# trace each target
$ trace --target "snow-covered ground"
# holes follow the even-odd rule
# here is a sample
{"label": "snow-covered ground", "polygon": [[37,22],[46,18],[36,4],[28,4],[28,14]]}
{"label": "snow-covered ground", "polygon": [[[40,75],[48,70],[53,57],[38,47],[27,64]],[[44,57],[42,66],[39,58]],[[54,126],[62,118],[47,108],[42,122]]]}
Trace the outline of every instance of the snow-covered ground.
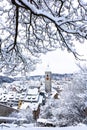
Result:
{"label": "snow-covered ground", "polygon": [[0,124],[0,130],[3,130],[1,129],[6,130],[18,130],[16,129],[21,130],[30,130],[28,129],[37,130],[87,130],[87,126],[83,125],[76,126],[66,127],[35,127],[33,123],[33,125],[31,124],[32,125],[27,125],[19,126],[11,124],[10,125],[8,124],[4,125],[6,124]]}

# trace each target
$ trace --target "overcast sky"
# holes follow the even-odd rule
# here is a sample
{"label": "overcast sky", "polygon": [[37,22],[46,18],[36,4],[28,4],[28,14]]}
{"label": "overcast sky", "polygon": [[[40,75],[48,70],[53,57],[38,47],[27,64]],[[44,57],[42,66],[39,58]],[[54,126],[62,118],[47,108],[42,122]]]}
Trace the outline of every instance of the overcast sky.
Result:
{"label": "overcast sky", "polygon": [[[84,63],[83,61],[75,60],[75,58],[72,53],[68,53],[67,51],[62,51],[59,49],[57,49],[57,50],[53,52],[49,52],[45,55],[43,55],[41,56],[42,62],[42,64],[38,64],[36,69],[35,71],[31,73],[31,75],[35,75],[44,74],[48,65],[49,65],[50,69],[52,73],[70,73],[77,72],[79,69],[76,64],[79,63],[82,65],[87,64],[86,62],[87,62],[86,60]],[[77,46],[78,49],[77,49],[80,54],[84,56],[82,56],[79,58],[85,59],[87,60],[87,44],[86,42],[83,44],[78,43]]]}

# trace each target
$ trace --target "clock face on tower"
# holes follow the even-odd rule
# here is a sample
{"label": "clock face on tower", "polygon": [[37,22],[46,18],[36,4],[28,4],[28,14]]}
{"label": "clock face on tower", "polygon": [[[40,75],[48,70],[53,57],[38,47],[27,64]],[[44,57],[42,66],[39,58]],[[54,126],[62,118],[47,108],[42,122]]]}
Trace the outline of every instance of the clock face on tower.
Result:
{"label": "clock face on tower", "polygon": [[46,80],[49,80],[49,75],[46,75]]}

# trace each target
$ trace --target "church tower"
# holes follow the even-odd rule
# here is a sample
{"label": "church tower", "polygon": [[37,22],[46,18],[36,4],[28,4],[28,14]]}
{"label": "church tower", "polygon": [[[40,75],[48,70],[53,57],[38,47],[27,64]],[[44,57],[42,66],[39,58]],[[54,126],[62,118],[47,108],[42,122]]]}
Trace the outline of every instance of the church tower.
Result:
{"label": "church tower", "polygon": [[51,81],[51,75],[52,77],[51,72],[48,65],[46,72],[45,70],[45,91],[48,93],[52,92],[51,91],[51,86],[52,88]]}

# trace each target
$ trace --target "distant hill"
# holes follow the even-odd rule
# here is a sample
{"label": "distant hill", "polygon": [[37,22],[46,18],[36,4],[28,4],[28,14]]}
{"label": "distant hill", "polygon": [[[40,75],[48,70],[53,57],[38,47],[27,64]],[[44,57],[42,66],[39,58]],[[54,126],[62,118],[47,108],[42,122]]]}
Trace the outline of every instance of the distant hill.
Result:
{"label": "distant hill", "polygon": [[[14,82],[12,81],[17,81],[30,80],[40,80],[41,78],[45,78],[45,75],[35,75],[37,76],[24,77],[20,77],[12,78],[5,76],[0,76],[0,84],[5,82],[10,83]],[[52,79],[55,80],[59,80],[66,77],[67,78],[72,78],[73,74],[60,74],[52,73]]]}
{"label": "distant hill", "polygon": [[5,82],[10,83],[11,83],[15,80],[14,79],[6,76],[0,76],[0,84]]}
{"label": "distant hill", "polygon": [[52,79],[56,80],[64,78],[72,78],[73,74],[73,73],[66,74],[68,73],[63,74],[59,74],[53,73],[52,75]]}
{"label": "distant hill", "polygon": [[[66,74],[68,73],[62,74],[52,73],[52,79],[55,80],[61,79],[66,77],[67,78],[72,78],[73,74],[74,73]],[[32,76],[26,78],[28,79],[37,80],[41,80],[40,79],[45,77],[45,75],[35,75],[37,76]]]}

